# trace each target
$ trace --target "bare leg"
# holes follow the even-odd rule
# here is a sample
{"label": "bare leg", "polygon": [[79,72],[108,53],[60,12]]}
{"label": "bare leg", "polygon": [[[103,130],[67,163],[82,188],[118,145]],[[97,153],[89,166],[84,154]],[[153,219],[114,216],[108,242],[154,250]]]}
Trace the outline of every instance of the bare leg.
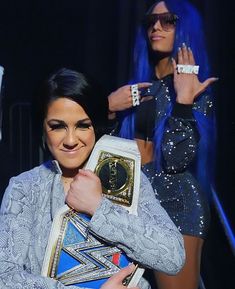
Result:
{"label": "bare leg", "polygon": [[186,253],[186,261],[184,266],[182,270],[175,276],[170,276],[160,272],[155,272],[155,278],[159,289],[198,289],[200,270],[201,252],[203,243],[203,239],[196,237],[188,236],[184,235],[184,242]]}

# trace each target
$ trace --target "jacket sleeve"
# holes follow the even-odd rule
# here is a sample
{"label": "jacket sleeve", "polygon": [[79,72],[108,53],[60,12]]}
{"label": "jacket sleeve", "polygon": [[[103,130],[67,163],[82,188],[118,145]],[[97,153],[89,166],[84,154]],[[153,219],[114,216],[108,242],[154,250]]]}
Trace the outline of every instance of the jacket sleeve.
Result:
{"label": "jacket sleeve", "polygon": [[[199,123],[194,117],[195,113],[201,116],[198,118],[209,123],[214,122],[214,108],[211,94],[206,91],[198,97],[192,105],[187,105],[183,104],[175,103],[171,116],[167,122],[166,129],[163,136],[162,148],[163,164],[163,168],[165,172],[170,173],[177,173],[182,171],[186,169],[192,162],[197,152],[198,148],[198,144],[200,140],[200,136],[198,128]],[[199,124],[204,127],[204,123]],[[214,137],[208,135],[208,138]]]}
{"label": "jacket sleeve", "polygon": [[186,169],[191,163],[195,156],[197,149],[198,144],[200,137],[197,128],[197,124],[192,112],[193,106],[176,103],[174,107],[171,115],[167,121],[165,131],[163,135],[162,148],[163,164],[163,168],[165,172],[170,173],[177,173],[182,171]]}
{"label": "jacket sleeve", "polygon": [[145,267],[164,272],[168,274],[175,275],[183,266],[185,258],[185,254],[182,236],[164,209],[156,198],[152,188],[146,176],[142,173],[138,210],[138,216],[131,214],[124,208],[111,202],[104,198],[100,206],[92,217],[90,224],[90,231],[125,251],[128,256]]}
{"label": "jacket sleeve", "polygon": [[9,289],[16,289],[20,288],[29,289],[64,289],[68,288],[77,289],[80,287],[70,286],[65,286],[61,283],[50,278],[40,276],[40,271],[37,275],[34,271],[34,265],[30,263],[28,255],[29,253],[30,239],[34,237],[31,234],[35,216],[31,205],[31,201],[27,193],[29,189],[24,182],[15,180],[12,179],[4,195],[0,212],[0,288]]}

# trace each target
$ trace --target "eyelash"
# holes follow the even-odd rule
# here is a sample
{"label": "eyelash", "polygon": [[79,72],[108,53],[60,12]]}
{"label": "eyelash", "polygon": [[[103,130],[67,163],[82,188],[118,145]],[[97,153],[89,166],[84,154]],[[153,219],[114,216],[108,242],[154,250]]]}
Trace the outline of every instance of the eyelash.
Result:
{"label": "eyelash", "polygon": [[77,124],[76,128],[84,129],[88,129],[93,125],[90,123],[80,123],[78,124]]}
{"label": "eyelash", "polygon": [[[88,129],[93,125],[90,123],[78,123],[76,126],[76,128],[84,130]],[[66,128],[67,127],[63,124],[52,124],[54,125],[49,125],[50,129],[53,130],[57,130]]]}
{"label": "eyelash", "polygon": [[51,129],[52,130],[62,129],[65,128],[65,125],[61,124],[52,124],[54,125],[49,125],[49,126]]}

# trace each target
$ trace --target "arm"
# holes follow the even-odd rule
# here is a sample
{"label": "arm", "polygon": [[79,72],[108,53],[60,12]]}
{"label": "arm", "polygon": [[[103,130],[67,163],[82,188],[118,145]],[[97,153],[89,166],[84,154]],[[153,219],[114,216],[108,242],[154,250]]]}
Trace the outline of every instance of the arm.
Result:
{"label": "arm", "polygon": [[29,196],[30,192],[33,188],[27,185],[26,182],[12,179],[5,193],[2,204],[0,214],[0,288],[9,289],[14,289],[19,288],[30,289],[34,288],[41,289],[64,289],[69,288],[74,289],[78,289],[78,287],[72,286],[65,286],[61,283],[50,278],[41,277],[40,274],[41,264],[37,264],[29,252],[31,241],[34,237],[31,232],[35,221],[35,211],[32,205],[33,201]]}
{"label": "arm", "polygon": [[193,105],[188,105],[176,103],[173,109],[171,117],[167,120],[166,129],[164,132],[162,146],[163,164],[164,170],[168,173],[177,173],[182,171],[186,169],[191,163],[196,155],[197,147],[200,137],[197,128],[197,124],[192,112]]}
{"label": "arm", "polygon": [[[172,61],[174,76],[174,87],[176,95],[176,102],[172,112],[172,116],[168,119],[167,128],[163,137],[162,149],[165,169],[168,173],[177,173],[187,168],[191,163],[197,151],[197,145],[200,137],[197,129],[197,125],[192,113],[192,107],[205,111],[206,113],[211,105],[211,101],[207,101],[208,96],[205,92],[208,86],[217,80],[215,77],[209,78],[202,82],[200,82],[196,74],[189,73],[178,73],[175,60]],[[195,62],[192,50],[183,44],[181,49],[180,47],[178,51],[178,64],[182,65],[187,64],[195,65]]]}
{"label": "arm", "polygon": [[[109,133],[113,135],[117,135],[120,129],[120,124],[117,116],[117,112],[119,112],[127,110],[133,107],[133,100],[132,98],[130,85],[125,85],[110,93],[107,98],[108,104],[108,124],[107,133]],[[139,82],[138,85],[140,96],[140,103],[152,99],[152,96],[148,95],[141,95],[141,90],[145,88],[148,88],[153,84],[149,82]]]}
{"label": "arm", "polygon": [[112,203],[108,199],[103,199],[93,216],[90,223],[90,230],[96,234],[124,250],[128,256],[146,267],[171,274],[176,274],[183,267],[185,255],[184,256],[183,238],[155,196],[152,187],[144,174],[142,174],[140,193],[139,199],[138,216],[129,214],[127,210],[119,206]]}
{"label": "arm", "polygon": [[212,96],[208,92],[204,92],[196,99],[192,105],[188,104],[189,105],[177,103],[175,104],[171,115],[167,121],[166,128],[163,135],[162,150],[163,162],[163,166],[164,170],[168,173],[176,173],[181,172],[188,168],[191,164],[195,157],[198,149],[198,145],[200,140],[200,135],[198,127],[199,122],[194,116],[193,111],[199,116],[201,122],[203,123],[199,125],[205,129],[205,121],[209,123],[213,121],[213,112],[214,108],[213,105]]}

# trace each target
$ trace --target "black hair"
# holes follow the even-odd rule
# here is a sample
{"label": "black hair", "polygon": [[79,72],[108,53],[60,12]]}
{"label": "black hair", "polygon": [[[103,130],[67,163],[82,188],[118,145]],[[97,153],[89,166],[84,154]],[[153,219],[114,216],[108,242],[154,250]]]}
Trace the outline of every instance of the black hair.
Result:
{"label": "black hair", "polygon": [[81,105],[91,120],[96,134],[96,138],[98,138],[104,133],[104,129],[106,124],[107,114],[107,105],[101,88],[94,80],[83,73],[73,70],[65,68],[61,68],[50,75],[43,84],[39,91],[38,100],[38,108],[39,118],[41,129],[43,125],[43,121],[47,113],[48,107],[51,102],[59,98],[67,98],[72,100]]}

